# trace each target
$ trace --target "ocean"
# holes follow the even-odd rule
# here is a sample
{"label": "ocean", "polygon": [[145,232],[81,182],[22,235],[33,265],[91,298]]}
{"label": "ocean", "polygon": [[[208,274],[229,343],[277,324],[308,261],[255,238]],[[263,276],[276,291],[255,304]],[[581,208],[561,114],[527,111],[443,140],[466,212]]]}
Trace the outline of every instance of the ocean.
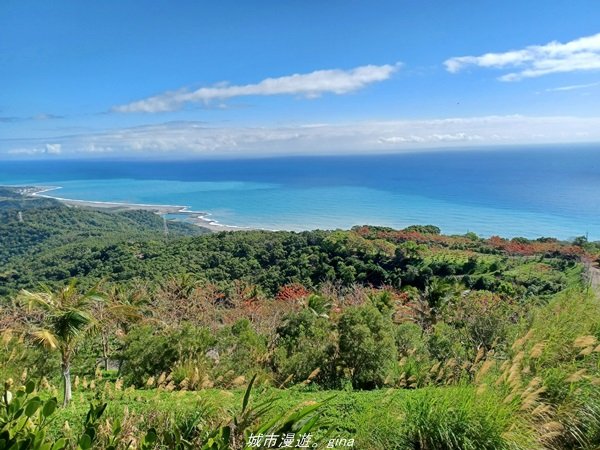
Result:
{"label": "ocean", "polygon": [[390,155],[299,157],[248,159],[166,161],[84,160],[0,161],[0,185],[49,185],[62,187],[47,194],[60,197],[85,200],[186,206],[192,210],[209,213],[211,220],[226,225],[277,230],[296,230],[348,228],[364,224],[402,228],[412,224],[435,224],[448,234],[476,233],[482,236],[528,237],[550,236],[565,239],[586,235],[592,240],[600,240],[600,145],[433,151]]}

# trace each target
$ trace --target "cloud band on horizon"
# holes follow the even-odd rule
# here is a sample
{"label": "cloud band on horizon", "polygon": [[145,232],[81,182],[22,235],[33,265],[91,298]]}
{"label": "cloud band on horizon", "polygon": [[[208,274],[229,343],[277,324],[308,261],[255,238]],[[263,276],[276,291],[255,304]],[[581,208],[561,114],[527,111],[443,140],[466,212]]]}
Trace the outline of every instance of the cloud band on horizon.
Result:
{"label": "cloud band on horizon", "polygon": [[452,147],[478,147],[494,145],[541,144],[553,143],[600,142],[600,117],[536,117],[511,115],[421,120],[402,120],[378,122],[363,122],[340,124],[312,124],[266,127],[216,127],[197,122],[179,122],[118,129],[94,134],[66,136],[49,141],[44,139],[0,140],[0,157],[47,157],[59,155],[63,157],[122,157],[139,155],[165,157],[264,156],[277,155],[361,154],[396,152]]}
{"label": "cloud band on horizon", "polygon": [[297,95],[309,98],[315,98],[327,93],[331,93],[339,95],[349,93],[363,88],[370,84],[387,80],[400,67],[400,63],[392,65],[366,65],[347,70],[336,69],[326,70],[319,70],[304,74],[296,74],[274,78],[267,78],[257,83],[241,85],[230,85],[223,83],[210,87],[203,87],[190,92],[184,89],[168,92],[130,103],[113,107],[112,112],[129,113],[141,112],[148,113],[164,112],[178,110],[191,103],[208,103],[214,100],[224,100],[236,97],[247,96]]}

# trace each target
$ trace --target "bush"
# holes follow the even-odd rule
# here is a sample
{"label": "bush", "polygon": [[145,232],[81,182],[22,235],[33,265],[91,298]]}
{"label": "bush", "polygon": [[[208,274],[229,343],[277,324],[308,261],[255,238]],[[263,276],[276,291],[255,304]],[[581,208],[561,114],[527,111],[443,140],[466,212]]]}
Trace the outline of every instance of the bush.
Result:
{"label": "bush", "polygon": [[9,378],[18,379],[24,375],[28,375],[32,378],[40,379],[44,377],[50,378],[59,372],[59,361],[55,358],[48,358],[47,350],[36,347],[32,347],[14,337],[3,342],[0,341],[0,379],[7,379]]}
{"label": "bush", "polygon": [[433,358],[439,361],[446,361],[450,359],[454,359],[460,363],[471,360],[474,355],[470,348],[464,345],[466,339],[464,331],[455,328],[443,322],[438,322],[433,328],[431,333],[428,338],[428,348],[430,353]]}
{"label": "bush", "polygon": [[424,340],[422,328],[417,324],[410,322],[406,322],[395,326],[395,341],[398,353],[401,356],[407,356],[410,354],[414,354],[429,355],[425,340]]}
{"label": "bush", "polygon": [[400,324],[395,327],[395,340],[398,353],[401,358],[398,369],[402,376],[401,386],[406,387],[415,387],[424,385],[429,379],[432,363],[426,340],[420,326],[410,322]]}
{"label": "bush", "polygon": [[402,231],[409,232],[415,232],[425,234],[431,234],[438,235],[441,233],[441,229],[439,227],[432,225],[412,225],[407,227]]}
{"label": "bush", "polygon": [[273,362],[279,382],[289,381],[294,382],[300,382],[308,379],[318,369],[320,370],[314,381],[324,385],[330,385],[335,383],[335,355],[336,347],[331,324],[326,318],[320,317],[310,310],[305,309],[300,312],[289,315],[277,331],[277,346],[274,353]]}
{"label": "bush", "polygon": [[397,352],[395,346],[391,320],[383,316],[376,307],[370,305],[358,307],[351,307],[344,311],[338,324],[340,361],[350,376],[353,388],[370,389],[383,385],[397,359]]}
{"label": "bush", "polygon": [[244,375],[248,379],[254,374],[263,371],[268,355],[267,341],[266,337],[256,332],[248,319],[240,319],[235,324],[220,331],[217,335],[214,357],[218,358],[218,363],[214,369],[216,377],[223,376],[227,373],[232,373],[236,376]]}
{"label": "bush", "polygon": [[178,362],[185,360],[197,362],[202,365],[205,361],[205,354],[215,343],[215,338],[207,328],[185,325],[180,328],[169,328],[158,330],[148,324],[131,330],[126,339],[125,350],[121,355],[123,360],[122,371],[128,382],[141,386],[145,384],[149,377],[172,372]]}
{"label": "bush", "polygon": [[491,292],[485,291],[470,291],[449,304],[442,315],[445,322],[458,329],[462,330],[469,343],[470,349],[476,351],[480,348],[490,350],[493,346],[506,348],[510,329],[518,319],[520,314],[518,306]]}

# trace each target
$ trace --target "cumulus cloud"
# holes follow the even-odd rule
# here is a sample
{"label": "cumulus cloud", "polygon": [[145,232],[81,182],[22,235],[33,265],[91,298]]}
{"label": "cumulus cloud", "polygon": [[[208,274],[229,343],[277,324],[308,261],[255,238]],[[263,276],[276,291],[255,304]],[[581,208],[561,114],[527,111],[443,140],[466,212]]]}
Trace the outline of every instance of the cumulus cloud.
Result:
{"label": "cumulus cloud", "polygon": [[186,157],[199,156],[204,157],[292,155],[398,152],[437,148],[464,147],[480,147],[488,145],[544,144],[549,143],[600,142],[600,117],[532,117],[511,115],[424,120],[404,120],[339,124],[305,124],[271,127],[217,127],[199,122],[179,122],[120,129],[98,133],[74,135],[56,139],[51,143],[41,140],[0,140],[0,155],[16,157],[23,156],[39,157],[59,154],[63,157],[81,156],[100,157]]}
{"label": "cumulus cloud", "polygon": [[370,84],[386,80],[396,71],[399,65],[366,65],[347,70],[334,69],[330,70],[320,70],[305,74],[296,74],[274,78],[268,78],[254,84],[234,85],[223,83],[210,87],[203,87],[190,92],[184,89],[172,91],[123,105],[115,106],[112,111],[124,113],[140,112],[151,113],[177,110],[191,103],[208,103],[215,100],[224,100],[236,97],[249,96],[297,95],[309,98],[314,98],[326,93],[331,93],[340,95],[352,92],[363,88]]}
{"label": "cumulus cloud", "polygon": [[513,50],[501,53],[488,53],[478,56],[464,56],[449,58],[444,64],[449,72],[456,73],[470,66],[498,69],[517,69],[498,77],[502,81],[517,81],[526,78],[532,78],[554,73],[580,71],[600,69],[600,33],[580,38],[564,43],[553,41],[544,45],[534,45],[518,50]]}

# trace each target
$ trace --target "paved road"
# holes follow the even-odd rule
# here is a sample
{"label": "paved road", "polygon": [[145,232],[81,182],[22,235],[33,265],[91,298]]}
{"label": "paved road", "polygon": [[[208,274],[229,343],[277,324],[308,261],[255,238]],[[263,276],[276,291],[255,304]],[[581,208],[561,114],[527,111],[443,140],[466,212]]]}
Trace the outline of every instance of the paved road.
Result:
{"label": "paved road", "polygon": [[600,295],[600,268],[596,265],[591,264],[586,264],[586,277],[589,282],[591,286],[596,292],[599,297]]}

